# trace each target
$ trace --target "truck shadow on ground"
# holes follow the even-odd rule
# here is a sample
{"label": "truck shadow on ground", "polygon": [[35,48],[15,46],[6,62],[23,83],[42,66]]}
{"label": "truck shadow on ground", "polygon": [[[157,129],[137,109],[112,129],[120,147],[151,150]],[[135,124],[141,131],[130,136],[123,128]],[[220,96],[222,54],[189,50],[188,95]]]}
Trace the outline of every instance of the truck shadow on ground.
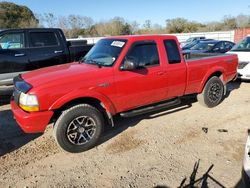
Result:
{"label": "truck shadow on ground", "polygon": [[11,95],[3,95],[5,96],[1,95],[0,98],[0,106],[1,106],[5,105],[10,104]]}
{"label": "truck shadow on ground", "polygon": [[10,102],[11,97],[13,92],[13,88],[8,88],[10,89],[1,90],[0,88],[0,106],[9,104]]}
{"label": "truck shadow on ground", "polygon": [[183,97],[181,104],[178,105],[170,108],[167,108],[160,110],[133,117],[128,118],[124,118],[119,116],[115,116],[114,118],[114,122],[115,126],[113,127],[109,126],[105,127],[104,133],[100,141],[99,145],[109,140],[118,135],[130,127],[136,126],[140,121],[147,119],[151,119],[166,115],[180,111],[187,109],[191,107],[192,107],[192,103],[197,102],[197,100],[195,96],[188,96],[184,98]]}
{"label": "truck shadow on ground", "polygon": [[229,82],[227,85],[227,89],[226,94],[224,98],[224,99],[229,97],[231,92],[234,90],[239,89],[242,82],[239,80],[235,80],[237,81]]}
{"label": "truck shadow on ground", "polygon": [[32,140],[36,139],[38,137],[42,135],[40,134],[25,134],[19,127],[16,122],[13,118],[13,114],[12,114],[11,110],[2,110],[4,111],[0,111],[0,157],[6,154],[16,150],[26,144]]}

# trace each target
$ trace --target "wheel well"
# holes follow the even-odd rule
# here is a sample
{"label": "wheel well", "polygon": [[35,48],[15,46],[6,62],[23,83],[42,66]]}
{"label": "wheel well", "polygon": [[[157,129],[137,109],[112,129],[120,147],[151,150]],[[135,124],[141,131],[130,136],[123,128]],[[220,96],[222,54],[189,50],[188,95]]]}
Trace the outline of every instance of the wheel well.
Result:
{"label": "wheel well", "polygon": [[68,102],[59,108],[55,110],[54,109],[54,114],[52,118],[51,119],[51,123],[56,121],[63,111],[69,108],[78,104],[79,104],[83,103],[88,104],[95,107],[96,108],[102,113],[105,120],[105,121],[109,122],[108,114],[107,113],[103,105],[102,106],[102,102],[95,98],[87,97],[83,98],[78,98]]}
{"label": "wheel well", "polygon": [[223,79],[222,75],[223,77],[223,73],[219,71],[218,71],[216,72],[215,72],[208,77],[203,87],[204,87],[211,77],[212,78],[214,76],[215,76],[221,79],[222,82],[224,82]]}
{"label": "wheel well", "polygon": [[215,72],[211,75],[210,76],[208,79],[208,81],[211,77],[216,76],[220,78],[222,76],[222,72],[218,71],[216,72]]}
{"label": "wheel well", "polygon": [[202,92],[206,84],[210,79],[211,78],[214,76],[215,76],[221,79],[221,80],[224,84],[223,77],[222,78],[223,74],[223,73],[219,71],[218,71],[216,72],[215,72],[208,77],[206,81],[202,86],[199,91],[200,92]]}

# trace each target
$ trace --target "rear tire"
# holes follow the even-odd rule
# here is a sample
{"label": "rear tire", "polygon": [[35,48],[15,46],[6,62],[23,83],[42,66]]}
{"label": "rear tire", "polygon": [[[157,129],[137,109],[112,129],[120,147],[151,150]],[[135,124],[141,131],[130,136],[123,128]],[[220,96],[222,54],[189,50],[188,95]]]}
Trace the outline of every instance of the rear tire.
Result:
{"label": "rear tire", "polygon": [[99,139],[102,133],[104,125],[104,120],[101,112],[94,107],[90,105],[86,104],[79,104],[68,109],[63,112],[58,119],[55,124],[54,129],[54,136],[57,143],[62,149],[68,152],[75,153],[82,152],[87,150],[95,146]]}
{"label": "rear tire", "polygon": [[217,106],[223,100],[224,94],[224,88],[225,88],[223,83],[219,77],[213,76],[207,82],[203,89],[202,93],[198,94],[197,98],[200,103],[204,106],[210,108]]}

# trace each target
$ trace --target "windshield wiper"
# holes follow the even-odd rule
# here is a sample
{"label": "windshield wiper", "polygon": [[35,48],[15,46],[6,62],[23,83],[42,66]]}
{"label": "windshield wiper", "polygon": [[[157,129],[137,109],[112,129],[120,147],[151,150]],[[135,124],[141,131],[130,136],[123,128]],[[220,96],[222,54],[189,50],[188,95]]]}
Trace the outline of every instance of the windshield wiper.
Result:
{"label": "windshield wiper", "polygon": [[92,59],[87,59],[89,60],[82,59],[84,60],[80,61],[84,63],[85,62],[89,64],[93,64],[98,66],[100,68],[104,65],[100,62],[96,61]]}

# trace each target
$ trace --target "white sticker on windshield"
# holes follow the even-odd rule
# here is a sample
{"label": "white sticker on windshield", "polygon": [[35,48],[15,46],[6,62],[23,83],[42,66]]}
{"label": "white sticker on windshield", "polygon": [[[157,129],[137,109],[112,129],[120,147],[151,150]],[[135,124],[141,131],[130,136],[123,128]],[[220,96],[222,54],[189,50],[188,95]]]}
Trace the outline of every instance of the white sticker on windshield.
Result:
{"label": "white sticker on windshield", "polygon": [[113,41],[111,44],[111,46],[119,47],[122,48],[124,46],[125,42],[121,41]]}

